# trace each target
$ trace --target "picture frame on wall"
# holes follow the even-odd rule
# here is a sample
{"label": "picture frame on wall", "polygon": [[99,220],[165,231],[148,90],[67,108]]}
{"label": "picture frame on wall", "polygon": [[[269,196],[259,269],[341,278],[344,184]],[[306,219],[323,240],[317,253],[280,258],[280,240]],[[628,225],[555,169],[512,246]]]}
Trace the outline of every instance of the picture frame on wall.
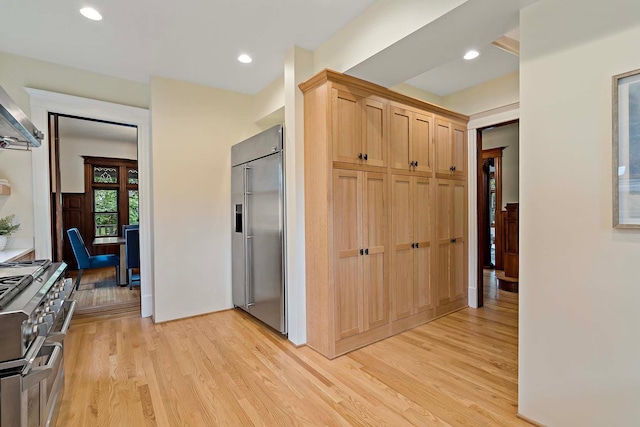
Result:
{"label": "picture frame on wall", "polygon": [[640,228],[640,69],[613,76],[613,228]]}

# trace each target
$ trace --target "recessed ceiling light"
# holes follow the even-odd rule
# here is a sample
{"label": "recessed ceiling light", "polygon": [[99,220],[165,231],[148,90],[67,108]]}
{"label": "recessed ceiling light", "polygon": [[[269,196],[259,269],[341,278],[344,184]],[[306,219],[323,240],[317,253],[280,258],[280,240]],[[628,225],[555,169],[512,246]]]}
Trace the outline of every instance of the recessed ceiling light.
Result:
{"label": "recessed ceiling light", "polygon": [[470,50],[464,55],[464,59],[467,60],[471,60],[477,58],[480,54],[479,52],[474,50]]}
{"label": "recessed ceiling light", "polygon": [[80,9],[80,13],[87,18],[93,20],[98,21],[103,19],[102,15],[96,10],[93,8],[89,7],[85,7],[85,8]]}
{"label": "recessed ceiling light", "polygon": [[246,54],[242,54],[237,58],[239,62],[247,64],[252,62],[252,58],[248,55]]}

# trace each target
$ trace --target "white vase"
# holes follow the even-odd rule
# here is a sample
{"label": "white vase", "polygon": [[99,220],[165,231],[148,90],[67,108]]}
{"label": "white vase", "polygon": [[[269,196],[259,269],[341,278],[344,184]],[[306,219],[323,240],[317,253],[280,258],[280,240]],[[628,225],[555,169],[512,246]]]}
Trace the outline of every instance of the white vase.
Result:
{"label": "white vase", "polygon": [[0,235],[0,251],[5,249],[6,245],[7,247],[8,238],[6,235]]}

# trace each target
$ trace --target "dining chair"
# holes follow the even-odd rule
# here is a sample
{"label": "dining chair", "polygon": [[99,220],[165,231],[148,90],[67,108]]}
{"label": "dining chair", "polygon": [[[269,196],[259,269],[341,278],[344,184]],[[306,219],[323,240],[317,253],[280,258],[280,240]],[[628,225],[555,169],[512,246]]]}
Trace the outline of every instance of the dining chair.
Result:
{"label": "dining chair", "polygon": [[67,234],[78,266],[78,276],[76,281],[75,288],[77,290],[81,281],[82,275],[84,269],[90,269],[108,267],[114,266],[116,269],[116,279],[118,286],[120,283],[120,259],[118,255],[113,254],[99,255],[91,256],[88,251],[80,233],[77,228],[72,228],[67,230]]}
{"label": "dining chair", "polygon": [[128,276],[129,289],[131,290],[134,281],[140,284],[140,274],[133,274],[133,269],[140,269],[140,255],[139,232],[139,228],[129,228],[124,231],[126,258],[126,265]]}
{"label": "dining chair", "polygon": [[125,233],[127,229],[139,229],[139,224],[127,224],[122,226],[122,234],[123,238],[125,237]]}

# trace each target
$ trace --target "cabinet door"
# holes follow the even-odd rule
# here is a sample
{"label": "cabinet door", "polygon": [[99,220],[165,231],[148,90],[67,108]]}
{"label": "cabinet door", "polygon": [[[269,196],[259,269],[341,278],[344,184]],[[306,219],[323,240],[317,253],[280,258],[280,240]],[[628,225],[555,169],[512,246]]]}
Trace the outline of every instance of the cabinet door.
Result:
{"label": "cabinet door", "polygon": [[442,304],[450,302],[452,297],[451,292],[451,280],[450,276],[451,270],[450,266],[452,245],[451,239],[451,210],[452,202],[450,181],[444,180],[437,180],[436,185],[436,282],[438,299],[438,303]]}
{"label": "cabinet door", "polygon": [[410,160],[417,162],[416,171],[428,172],[432,172],[432,153],[433,125],[433,120],[432,116],[416,113],[413,116],[413,130],[412,135]]}
{"label": "cabinet door", "polygon": [[467,263],[467,206],[466,182],[453,182],[450,184],[451,192],[451,236],[454,241],[451,246],[450,275],[450,290],[451,300],[456,300],[467,296],[468,283],[467,282],[467,272],[468,268]]}
{"label": "cabinet door", "polygon": [[413,249],[414,255],[414,306],[416,313],[433,307],[431,279],[432,274],[431,263],[431,236],[432,218],[431,209],[432,205],[431,200],[431,189],[430,180],[425,178],[415,177],[412,194],[413,198],[413,220],[414,240],[417,246]]}
{"label": "cabinet door", "polygon": [[336,336],[339,339],[348,337],[363,331],[363,296],[362,257],[359,250],[363,248],[361,232],[362,205],[361,190],[362,172],[342,170],[334,170],[333,175],[333,221],[334,269]]}
{"label": "cabinet door", "polygon": [[393,255],[393,315],[395,320],[412,314],[414,293],[413,288],[414,279],[412,243],[414,243],[413,233],[412,176],[392,175],[392,199]]}
{"label": "cabinet door", "polygon": [[362,127],[361,120],[362,118],[360,98],[348,92],[339,90],[334,88],[332,91],[332,135],[333,161],[361,164],[359,156],[363,154],[361,137]]}
{"label": "cabinet door", "polygon": [[387,266],[387,257],[386,244],[388,232],[387,211],[388,202],[387,197],[387,180],[385,174],[375,173],[364,173],[363,212],[363,244],[366,252],[363,258],[364,288],[364,322],[365,330],[386,324],[389,319],[389,296]]}
{"label": "cabinet door", "polygon": [[410,163],[412,159],[410,159],[410,142],[412,138],[412,113],[404,109],[392,106],[390,113],[390,136],[391,158],[391,167],[396,169],[411,170]]}
{"label": "cabinet door", "polygon": [[375,166],[386,166],[387,162],[387,117],[386,104],[372,97],[363,100],[362,135],[362,150],[366,157],[364,164]]}
{"label": "cabinet door", "polygon": [[458,177],[463,178],[467,176],[467,144],[466,131],[465,127],[457,124],[452,124],[452,165],[455,169],[453,174],[456,178]]}
{"label": "cabinet door", "polygon": [[451,167],[453,166],[452,161],[451,140],[452,142],[452,128],[451,123],[444,121],[440,119],[436,119],[435,141],[436,173],[437,174],[446,178],[452,175]]}

